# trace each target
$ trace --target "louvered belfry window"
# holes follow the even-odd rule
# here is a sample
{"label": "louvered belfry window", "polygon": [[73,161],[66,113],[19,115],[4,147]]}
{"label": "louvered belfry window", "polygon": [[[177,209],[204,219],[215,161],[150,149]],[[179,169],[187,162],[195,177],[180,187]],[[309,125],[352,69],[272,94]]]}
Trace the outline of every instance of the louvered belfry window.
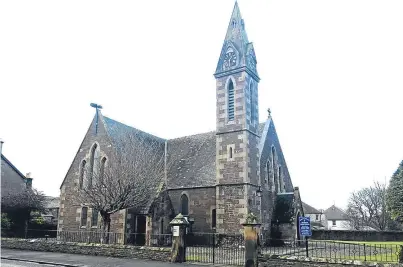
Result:
{"label": "louvered belfry window", "polygon": [[228,121],[230,121],[234,120],[234,85],[231,79],[230,80],[228,86]]}

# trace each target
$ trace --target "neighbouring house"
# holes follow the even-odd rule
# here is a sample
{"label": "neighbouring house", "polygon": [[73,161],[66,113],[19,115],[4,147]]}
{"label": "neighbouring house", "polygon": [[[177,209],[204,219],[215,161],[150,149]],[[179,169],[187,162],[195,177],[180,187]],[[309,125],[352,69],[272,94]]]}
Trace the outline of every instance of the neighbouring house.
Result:
{"label": "neighbouring house", "polygon": [[339,208],[334,205],[333,205],[327,209],[323,212],[325,216],[326,225],[326,229],[331,230],[351,230],[352,228],[346,212],[340,208]]}
{"label": "neighbouring house", "polygon": [[45,222],[49,224],[57,225],[58,221],[59,210],[60,204],[60,197],[56,197],[46,196],[45,199],[45,210],[42,214],[42,216]]}
{"label": "neighbouring house", "polygon": [[303,208],[304,214],[306,217],[310,217],[311,225],[312,229],[315,230],[322,229],[326,229],[326,222],[325,217],[322,210],[319,210],[311,206],[304,202],[302,202],[302,206]]}
{"label": "neighbouring house", "polygon": [[8,194],[12,194],[32,187],[32,177],[27,177],[14,165],[2,154],[1,155],[1,195],[4,196]]}
{"label": "neighbouring house", "polygon": [[[268,238],[271,232],[273,221],[273,213],[279,201],[290,210],[290,216],[282,221],[276,221],[277,229],[281,229],[283,238],[297,238],[297,216],[303,214],[298,188],[293,185],[270,111],[264,121],[260,123],[259,114],[258,84],[260,80],[256,67],[257,62],[253,44],[249,42],[237,2],[236,1],[230,20],[214,76],[216,80],[216,99],[212,99],[216,104],[216,131],[170,139],[158,137],[104,116],[98,108],[85,136],[60,187],[60,205],[58,229],[64,231],[93,231],[100,228],[100,216],[88,206],[77,201],[74,196],[83,188],[84,173],[93,173],[95,163],[107,168],[110,153],[127,144],[124,136],[128,133],[158,144],[154,149],[165,158],[164,175],[154,193],[149,196],[150,202],[139,210],[126,209],[113,214],[111,220],[111,231],[125,236],[121,242],[131,243],[129,236],[140,234],[162,234],[170,232],[169,221],[180,212],[192,223],[191,231],[227,233],[242,233],[242,224],[250,212],[256,214],[261,224],[261,232],[264,238]],[[279,214],[287,211],[277,209]],[[165,199],[161,206],[161,199]]]}

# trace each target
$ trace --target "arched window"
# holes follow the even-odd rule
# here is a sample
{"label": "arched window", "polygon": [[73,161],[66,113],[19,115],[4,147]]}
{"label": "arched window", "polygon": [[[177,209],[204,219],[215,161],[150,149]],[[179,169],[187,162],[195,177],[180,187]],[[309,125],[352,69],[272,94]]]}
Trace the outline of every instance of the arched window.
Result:
{"label": "arched window", "polygon": [[230,121],[234,120],[234,85],[232,79],[230,79],[228,83],[227,93],[228,95],[228,121]]}
{"label": "arched window", "polygon": [[255,109],[254,96],[253,87],[253,83],[252,80],[249,87],[250,101],[250,121],[252,125],[254,125],[255,119]]}
{"label": "arched window", "polygon": [[92,186],[93,178],[94,178],[95,164],[96,161],[95,160],[97,156],[97,144],[94,144],[92,148],[91,147],[90,160],[90,174],[88,186],[90,187]]}
{"label": "arched window", "polygon": [[278,176],[276,162],[276,152],[274,146],[272,146],[271,152],[272,170],[272,180],[275,191],[275,192],[279,192]]}
{"label": "arched window", "polygon": [[268,184],[268,181],[270,180],[270,176],[271,170],[270,172],[271,168],[270,170],[271,166],[270,161],[267,161],[266,166],[267,175],[264,180],[266,184],[267,182]]}
{"label": "arched window", "polygon": [[279,192],[283,192],[283,178],[281,166],[279,166],[278,169],[278,178],[279,182],[278,189],[279,187]]}
{"label": "arched window", "polygon": [[81,227],[86,227],[87,223],[87,217],[88,207],[82,207],[81,214]]}
{"label": "arched window", "polygon": [[164,220],[165,219],[161,218],[160,225],[160,233],[161,235],[164,234]]}
{"label": "arched window", "polygon": [[92,209],[91,224],[92,227],[97,227],[98,223],[98,214],[99,214],[98,210],[94,209]]}
{"label": "arched window", "polygon": [[81,163],[80,168],[79,184],[79,188],[82,189],[84,184],[85,183],[87,182],[85,178],[85,174],[86,162],[84,159]]}
{"label": "arched window", "polygon": [[186,194],[182,194],[181,199],[181,214],[185,216],[189,215],[189,209],[188,198]]}
{"label": "arched window", "polygon": [[101,161],[100,172],[100,180],[103,181],[104,177],[104,173],[106,162],[107,161],[106,157],[103,157]]}
{"label": "arched window", "polygon": [[233,149],[231,146],[229,149],[229,158],[232,159],[233,157]]}
{"label": "arched window", "polygon": [[215,228],[216,226],[216,209],[212,209],[212,228]]}

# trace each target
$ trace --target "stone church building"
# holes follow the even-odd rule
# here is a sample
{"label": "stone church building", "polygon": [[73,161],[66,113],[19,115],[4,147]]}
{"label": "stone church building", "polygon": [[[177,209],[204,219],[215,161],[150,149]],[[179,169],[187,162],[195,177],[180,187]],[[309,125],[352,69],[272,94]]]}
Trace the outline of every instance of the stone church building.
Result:
{"label": "stone church building", "polygon": [[[297,216],[303,213],[298,188],[293,186],[270,112],[264,122],[259,123],[258,94],[259,76],[256,65],[257,61],[253,45],[248,39],[244,23],[237,3],[235,3],[214,76],[216,80],[216,131],[171,139],[160,138],[123,124],[105,116],[98,110],[61,185],[60,207],[58,229],[69,231],[93,231],[101,227],[100,216],[90,208],[76,202],[74,196],[78,192],[81,181],[82,169],[88,167],[89,163],[99,162],[103,165],[108,159],[108,152],[116,146],[116,136],[123,132],[131,132],[143,135],[160,144],[159,151],[165,158],[165,165],[170,166],[154,195],[150,195],[150,203],[142,208],[142,212],[134,212],[130,209],[122,210],[112,215],[111,232],[121,233],[125,242],[130,242],[130,237],[135,233],[160,234],[170,233],[169,221],[179,213],[186,215],[191,224],[190,231],[199,232],[238,233],[243,229],[241,225],[249,213],[255,214],[261,223],[261,234],[267,239],[275,225],[282,233],[281,238],[297,238]],[[288,210],[276,209],[280,200],[288,200]],[[291,211],[291,216],[286,220],[278,220]]]}

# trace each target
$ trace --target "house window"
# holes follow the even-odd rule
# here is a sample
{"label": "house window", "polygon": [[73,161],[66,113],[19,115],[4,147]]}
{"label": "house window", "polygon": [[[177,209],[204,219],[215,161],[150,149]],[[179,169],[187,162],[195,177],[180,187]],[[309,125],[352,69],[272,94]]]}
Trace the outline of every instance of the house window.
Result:
{"label": "house window", "polygon": [[216,228],[216,209],[213,209],[212,212],[212,228]]}
{"label": "house window", "polygon": [[233,149],[231,146],[229,149],[229,158],[232,159],[233,157]]}
{"label": "house window", "polygon": [[79,188],[82,189],[83,187],[83,185],[85,181],[85,174],[86,162],[84,159],[81,163],[80,169],[79,184]]}
{"label": "house window", "polygon": [[181,200],[181,211],[182,215],[186,216],[190,214],[189,213],[188,198],[187,195],[183,194],[182,193]]}
{"label": "house window", "polygon": [[82,207],[81,214],[81,227],[86,227],[87,223],[87,217],[88,207]]}
{"label": "house window", "polygon": [[95,165],[95,161],[97,149],[97,144],[94,144],[92,148],[91,147],[90,164],[90,174],[88,186],[91,187],[93,182],[94,174]]}
{"label": "house window", "polygon": [[234,85],[232,79],[230,79],[228,85],[227,91],[228,95],[228,121],[233,121],[234,119]]}
{"label": "house window", "polygon": [[316,219],[318,222],[319,218],[319,214],[316,214]]}
{"label": "house window", "polygon": [[332,226],[336,226],[336,220],[332,220]]}
{"label": "house window", "polygon": [[98,216],[99,212],[95,209],[92,209],[91,224],[92,227],[96,227],[98,224]]}

